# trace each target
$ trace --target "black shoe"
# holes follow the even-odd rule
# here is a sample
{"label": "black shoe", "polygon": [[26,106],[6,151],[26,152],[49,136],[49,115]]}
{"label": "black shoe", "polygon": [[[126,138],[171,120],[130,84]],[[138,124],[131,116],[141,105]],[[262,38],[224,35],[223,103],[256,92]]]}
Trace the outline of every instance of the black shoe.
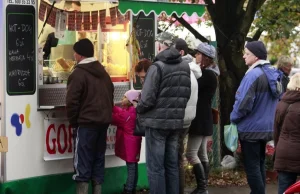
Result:
{"label": "black shoe", "polygon": [[205,177],[205,172],[203,167],[201,163],[200,163],[193,165],[193,170],[195,175],[197,186],[197,188],[190,194],[208,194],[207,187],[207,183]]}

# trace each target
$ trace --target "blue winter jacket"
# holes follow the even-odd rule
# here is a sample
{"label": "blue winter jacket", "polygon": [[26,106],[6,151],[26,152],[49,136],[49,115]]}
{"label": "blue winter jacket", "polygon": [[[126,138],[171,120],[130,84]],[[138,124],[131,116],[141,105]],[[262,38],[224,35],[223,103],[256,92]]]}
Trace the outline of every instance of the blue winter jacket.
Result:
{"label": "blue winter jacket", "polygon": [[272,139],[273,133],[273,128],[276,105],[282,92],[281,84],[280,81],[281,77],[281,73],[273,67],[272,67],[268,61],[263,61],[253,69],[246,73],[236,93],[235,99],[235,103],[230,118],[231,122],[237,124],[240,139],[249,141],[262,140],[268,141]]}

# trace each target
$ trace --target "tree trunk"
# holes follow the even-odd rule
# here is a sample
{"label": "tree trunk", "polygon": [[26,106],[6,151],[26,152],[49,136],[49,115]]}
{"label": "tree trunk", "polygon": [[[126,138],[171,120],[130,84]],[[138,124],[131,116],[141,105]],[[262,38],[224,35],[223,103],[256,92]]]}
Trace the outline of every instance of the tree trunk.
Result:
{"label": "tree trunk", "polygon": [[[223,48],[219,48],[219,65],[221,73],[220,76],[220,93],[221,105],[220,109],[221,115],[221,126],[220,130],[221,136],[220,134],[221,146],[221,156],[232,154],[226,147],[224,143],[224,126],[230,124],[230,114],[232,110],[235,99],[235,93],[246,70],[246,66],[243,61],[242,54],[241,46],[244,45],[244,41],[236,39],[238,40],[233,41],[229,44]],[[216,42],[225,40],[218,40],[218,38],[222,38],[222,36],[218,36]]]}

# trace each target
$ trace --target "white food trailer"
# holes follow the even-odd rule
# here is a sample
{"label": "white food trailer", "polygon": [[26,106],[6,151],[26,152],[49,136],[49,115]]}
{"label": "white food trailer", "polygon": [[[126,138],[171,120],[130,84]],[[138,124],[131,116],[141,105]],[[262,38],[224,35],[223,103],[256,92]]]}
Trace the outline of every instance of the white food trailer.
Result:
{"label": "white food trailer", "polygon": [[[48,11],[55,8],[57,13],[64,10],[64,1],[58,2],[52,7],[54,1],[42,0],[0,0],[1,23],[2,29],[0,33],[0,79],[0,130],[1,134],[0,143],[1,158],[0,163],[0,193],[15,194],[34,194],[51,193],[60,194],[75,193],[75,185],[72,179],[73,170],[72,159],[73,154],[72,133],[66,118],[65,107],[66,81],[59,73],[54,71],[58,52],[65,56],[72,56],[71,52],[72,44],[68,40],[62,41],[55,48],[51,48],[51,54],[46,66],[43,57],[42,49],[39,37],[43,23],[46,19]],[[100,18],[100,11],[106,9],[105,23],[104,27],[100,25],[101,21],[97,19],[97,27],[86,29],[82,27],[79,31],[86,31],[85,35],[93,41],[96,52],[96,57],[102,62],[110,73],[116,89],[115,98],[116,102],[120,101],[125,91],[133,87],[140,90],[139,86],[134,84],[128,75],[131,67],[131,59],[125,44],[130,35],[133,20],[142,11],[140,28],[143,28],[143,20],[148,22],[147,15],[154,13],[151,22],[153,30],[148,38],[142,31],[138,35],[141,40],[141,50],[145,49],[145,57],[152,58],[155,52],[154,39],[156,32],[156,18],[164,9],[168,15],[175,13],[179,15],[186,13],[190,15],[195,12],[202,16],[205,6],[199,5],[196,10],[193,5],[181,5],[163,2],[140,2],[134,1],[106,2],[102,0],[81,0],[82,6],[82,17],[81,22],[85,22],[84,13],[96,11]],[[108,130],[106,158],[105,165],[105,182],[102,187],[104,194],[120,192],[126,179],[127,172],[125,162],[114,156],[114,144],[116,127],[110,126]],[[145,149],[143,140],[139,168],[139,178],[138,187],[143,188],[148,186],[145,161]],[[117,12],[115,16],[119,15],[118,9],[123,14],[130,10],[131,15],[127,22],[120,23],[113,25],[114,21],[112,17],[114,6]],[[45,71],[60,78],[60,83],[49,84],[44,81]],[[122,67],[117,66],[118,60],[112,60],[117,53],[126,59]],[[122,44],[125,51],[123,56],[122,52],[114,53],[114,46]],[[40,12],[41,1],[47,9],[43,18]],[[48,22],[45,28],[50,27],[52,21]],[[50,13],[48,19],[53,20]],[[78,38],[77,32],[74,41]],[[153,43],[145,44],[149,41]]]}

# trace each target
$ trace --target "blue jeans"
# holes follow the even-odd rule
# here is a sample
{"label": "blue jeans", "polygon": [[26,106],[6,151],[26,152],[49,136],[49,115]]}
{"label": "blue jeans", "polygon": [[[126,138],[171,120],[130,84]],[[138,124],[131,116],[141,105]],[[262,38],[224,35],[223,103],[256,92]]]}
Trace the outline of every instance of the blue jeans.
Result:
{"label": "blue jeans", "polygon": [[77,130],[77,134],[73,136],[76,137],[75,151],[74,156],[74,165],[75,173],[73,176],[73,180],[80,182],[86,182],[93,181],[94,184],[102,184],[104,181],[104,169],[105,159],[106,143],[107,131],[108,125],[104,125],[97,128],[89,128],[79,127]]}
{"label": "blue jeans", "polygon": [[247,180],[251,190],[251,194],[265,194],[266,177],[265,176],[265,156],[266,142],[264,141],[240,141],[243,155],[243,158],[245,169],[247,176]]}
{"label": "blue jeans", "polygon": [[283,194],[289,187],[295,183],[296,183],[296,178],[297,180],[298,173],[294,173],[290,172],[279,171],[278,174],[278,194]]}
{"label": "blue jeans", "polygon": [[178,147],[179,131],[169,130],[162,130],[158,129],[146,128],[145,132],[146,144],[146,161],[148,177],[149,184],[150,190],[150,194],[179,194],[179,184],[178,161]]}
{"label": "blue jeans", "polygon": [[126,162],[127,168],[127,174],[126,189],[127,191],[131,191],[135,190],[136,186],[137,186],[138,176],[138,163],[136,162]]}

